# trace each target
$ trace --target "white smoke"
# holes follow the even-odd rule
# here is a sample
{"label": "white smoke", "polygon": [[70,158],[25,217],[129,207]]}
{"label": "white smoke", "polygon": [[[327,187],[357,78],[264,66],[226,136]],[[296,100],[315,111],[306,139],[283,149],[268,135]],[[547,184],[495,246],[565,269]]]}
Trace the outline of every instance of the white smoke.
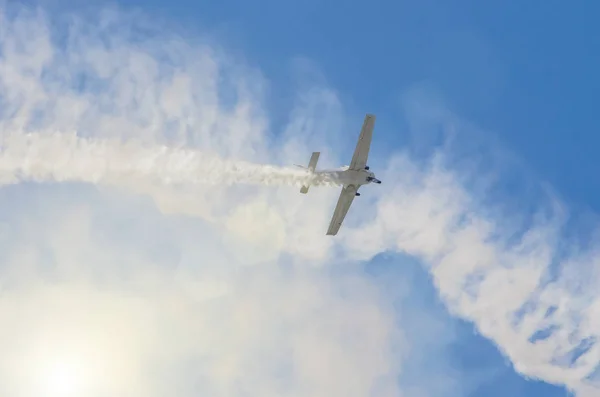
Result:
{"label": "white smoke", "polygon": [[339,186],[334,174],[313,174],[303,169],[254,164],[247,162],[222,159],[215,155],[205,154],[196,150],[170,148],[166,146],[147,145],[131,140],[124,142],[114,139],[105,140],[79,137],[75,134],[57,133],[9,133],[0,134],[0,183],[7,184],[25,181],[44,182],[80,182],[124,186],[143,180],[163,185],[221,185],[228,186],[239,184],[303,186]]}

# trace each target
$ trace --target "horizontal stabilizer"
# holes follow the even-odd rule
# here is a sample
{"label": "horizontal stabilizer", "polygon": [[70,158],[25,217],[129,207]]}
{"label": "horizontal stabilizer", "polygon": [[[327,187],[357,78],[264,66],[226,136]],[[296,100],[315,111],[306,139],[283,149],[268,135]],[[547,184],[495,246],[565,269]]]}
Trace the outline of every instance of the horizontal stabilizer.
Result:
{"label": "horizontal stabilizer", "polygon": [[316,168],[317,163],[320,155],[320,152],[313,152],[310,159],[309,163],[308,168],[310,172],[314,172]]}
{"label": "horizontal stabilizer", "polygon": [[[308,166],[308,168],[309,172],[313,173],[315,171],[316,167],[320,154],[320,152],[313,152],[310,159]],[[310,187],[305,185],[301,187],[300,193],[304,194],[308,193],[309,188]]]}

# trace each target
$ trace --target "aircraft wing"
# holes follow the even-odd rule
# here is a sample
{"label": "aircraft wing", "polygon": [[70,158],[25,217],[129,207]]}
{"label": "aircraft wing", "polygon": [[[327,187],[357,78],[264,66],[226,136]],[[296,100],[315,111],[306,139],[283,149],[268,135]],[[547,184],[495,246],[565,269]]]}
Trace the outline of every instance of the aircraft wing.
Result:
{"label": "aircraft wing", "polygon": [[365,117],[363,124],[355,150],[350,164],[350,169],[358,170],[362,169],[366,166],[371,144],[373,130],[376,116],[368,113]]}
{"label": "aircraft wing", "polygon": [[339,230],[342,223],[345,218],[348,211],[355,197],[355,195],[358,189],[352,185],[348,185],[342,189],[342,190],[335,208],[334,213],[332,218],[326,235],[336,235]]}

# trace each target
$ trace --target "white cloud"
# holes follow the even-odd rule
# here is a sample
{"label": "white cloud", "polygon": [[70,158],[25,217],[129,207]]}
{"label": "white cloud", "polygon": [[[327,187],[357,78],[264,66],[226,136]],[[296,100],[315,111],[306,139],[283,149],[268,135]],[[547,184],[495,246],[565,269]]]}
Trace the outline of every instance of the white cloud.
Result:
{"label": "white cloud", "polygon": [[[346,241],[354,254],[366,258],[384,250],[398,250],[422,259],[431,272],[441,297],[452,313],[474,322],[479,332],[495,342],[522,375],[569,387],[583,397],[597,394],[598,381],[593,378],[600,363],[597,341],[600,331],[595,320],[600,297],[597,291],[598,269],[595,252],[582,249],[577,239],[566,242],[569,235],[565,225],[570,216],[558,198],[541,184],[536,193],[516,188],[511,194],[496,188],[497,181],[510,181],[510,165],[517,167],[518,178],[528,179],[526,187],[530,189],[536,184],[524,175],[529,172],[498,149],[495,159],[464,151],[465,146],[475,147],[485,141],[436,101],[427,102],[422,96],[411,97],[417,104],[410,104],[414,132],[418,134],[420,128],[449,128],[453,139],[473,139],[477,142],[446,142],[424,166],[417,166],[408,154],[399,154],[391,161],[383,181],[391,181],[377,204],[378,216],[346,234]],[[505,169],[497,167],[486,170],[486,165],[497,160]],[[554,329],[546,338],[535,338],[550,327]],[[591,348],[580,358],[573,362],[586,346]],[[535,205],[533,217],[530,212],[532,201]],[[462,129],[470,132],[455,134]],[[583,254],[572,254],[582,250]]]}
{"label": "white cloud", "polygon": [[[330,255],[331,242],[315,231],[324,229],[336,192],[322,190],[301,201],[297,188],[258,189],[252,186],[162,185],[151,171],[165,168],[165,159],[146,165],[129,147],[184,146],[221,161],[306,162],[309,154],[301,141],[284,140],[281,144],[293,158],[282,159],[266,140],[267,120],[261,100],[263,80],[252,70],[231,62],[210,46],[188,43],[153,29],[140,36],[136,30],[146,22],[117,10],[99,14],[95,21],[72,18],[69,25],[53,25],[41,14],[22,9],[16,18],[4,12],[0,26],[0,85],[2,148],[0,167],[4,183],[15,184],[22,176],[45,183],[3,186],[1,219],[6,233],[2,233],[0,321],[0,394],[10,396],[108,395],[147,396],[237,395],[330,396],[398,395],[396,378],[401,360],[395,353],[402,339],[394,324],[395,314],[369,279],[353,270],[335,277],[321,267]],[[307,132],[319,128],[312,120],[319,101],[332,104],[332,112],[341,112],[333,93],[309,95],[290,122],[290,138],[301,119]],[[149,194],[164,214],[141,196],[130,196],[130,192]],[[141,165],[132,175],[126,171],[134,164]],[[94,139],[100,145],[85,152]],[[28,144],[25,133],[37,134]],[[95,181],[111,182],[95,188]],[[109,149],[101,142],[113,142]]]}
{"label": "white cloud", "polygon": [[[166,169],[153,164],[129,178],[113,172],[110,188],[91,192],[80,186],[54,186],[41,192],[28,187],[10,187],[16,196],[8,201],[18,216],[7,217],[1,278],[0,323],[0,384],[6,395],[39,395],[25,379],[70,378],[70,365],[88,373],[80,376],[93,392],[134,396],[175,395],[287,395],[291,396],[438,395],[450,393],[441,375],[437,387],[407,390],[395,385],[406,343],[395,323],[393,311],[370,282],[352,270],[336,278],[322,268],[337,259],[362,260],[389,249],[420,257],[427,265],[444,300],[452,312],[475,323],[482,334],[496,342],[522,374],[570,386],[585,395],[583,379],[599,365],[597,344],[573,368],[563,364],[586,337],[597,337],[596,255],[585,251],[562,260],[554,282],[542,283],[556,260],[565,214],[555,206],[544,207],[524,233],[515,226],[514,208],[491,206],[485,193],[491,184],[481,179],[470,161],[455,162],[452,148],[445,147],[429,162],[417,161],[406,152],[391,158],[381,186],[368,192],[378,200],[358,200],[336,241],[323,236],[338,190],[318,189],[301,198],[295,188],[157,184],[153,177]],[[304,91],[276,148],[270,147],[268,118],[263,103],[266,82],[257,71],[228,58],[217,47],[203,43],[192,44],[149,27],[143,17],[114,10],[98,14],[95,21],[72,18],[70,25],[51,28],[44,16],[26,11],[14,18],[3,14],[0,24],[0,126],[3,138],[30,132],[46,135],[75,132],[88,140],[140,141],[147,148],[183,146],[219,160],[285,164],[306,162],[317,143],[333,144],[317,132],[332,129],[335,143],[343,126],[343,107],[333,91],[313,86]],[[15,171],[44,179],[95,182],[94,174],[84,168],[86,157],[82,151],[69,151],[62,141],[40,149],[35,168],[24,161],[28,156],[0,156],[3,182],[14,182]],[[408,110],[414,129],[464,126],[450,111],[422,100]],[[109,163],[122,172],[140,152],[123,152]],[[542,342],[528,342],[533,332],[552,325],[560,329]],[[163,215],[141,199],[129,197],[125,192],[150,194]],[[57,369],[34,368],[17,358],[32,360]],[[332,164],[342,159],[329,147],[325,151]],[[18,204],[29,194],[40,201]],[[65,160],[66,155],[80,156],[76,162]],[[548,317],[543,316],[550,307],[558,308]],[[198,176],[187,174],[183,183]],[[582,275],[573,269],[589,269]]]}

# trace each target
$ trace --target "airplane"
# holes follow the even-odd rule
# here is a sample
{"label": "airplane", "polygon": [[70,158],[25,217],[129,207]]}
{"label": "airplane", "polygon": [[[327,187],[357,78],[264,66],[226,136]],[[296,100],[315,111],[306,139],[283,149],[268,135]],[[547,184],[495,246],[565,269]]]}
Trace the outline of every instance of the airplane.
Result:
{"label": "airplane", "polygon": [[[316,166],[321,152],[313,152],[307,168],[302,166],[297,166],[308,170],[311,174],[338,181],[343,187],[336,206],[326,235],[332,236],[337,234],[355,197],[360,195],[358,189],[363,185],[374,183],[381,184],[381,182],[370,169],[367,163],[375,120],[375,115],[371,114],[367,114],[364,120],[353,156],[350,165],[336,170],[323,170],[317,171]],[[310,185],[302,185],[300,193],[304,194],[308,193]]]}

